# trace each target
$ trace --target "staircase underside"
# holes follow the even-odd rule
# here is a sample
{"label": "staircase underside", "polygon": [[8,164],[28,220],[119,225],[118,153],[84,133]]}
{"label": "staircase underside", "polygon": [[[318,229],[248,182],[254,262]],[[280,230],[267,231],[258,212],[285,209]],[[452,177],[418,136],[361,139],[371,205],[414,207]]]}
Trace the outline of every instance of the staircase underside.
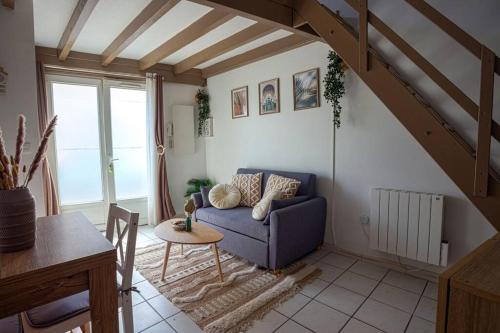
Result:
{"label": "staircase underside", "polygon": [[302,18],[327,42],[370,88],[422,146],[470,200],[496,229],[500,231],[500,185],[498,181],[498,176],[490,167],[490,173],[488,181],[488,195],[484,197],[474,196],[475,154],[473,149],[465,143],[458,134],[453,131],[439,114],[434,110],[406,83],[399,78],[396,71],[381,59],[374,50],[369,49],[368,56],[368,71],[361,71],[359,65],[358,37],[355,32],[338,17],[316,1],[306,0],[296,0],[293,7]]}

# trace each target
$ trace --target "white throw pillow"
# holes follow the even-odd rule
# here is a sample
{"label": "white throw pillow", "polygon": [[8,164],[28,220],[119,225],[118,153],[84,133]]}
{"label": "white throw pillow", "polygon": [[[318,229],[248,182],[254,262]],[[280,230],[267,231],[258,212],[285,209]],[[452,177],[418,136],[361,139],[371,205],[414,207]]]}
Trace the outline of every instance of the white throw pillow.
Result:
{"label": "white throw pillow", "polygon": [[209,193],[209,200],[212,205],[213,206],[219,209],[229,209],[238,206],[241,200],[241,194],[237,187],[227,184],[218,184],[212,188]]}
{"label": "white throw pillow", "polygon": [[270,205],[272,201],[276,199],[280,199],[282,193],[280,190],[274,189],[268,192],[255,206],[252,211],[252,218],[256,220],[263,220],[266,216],[269,210]]}

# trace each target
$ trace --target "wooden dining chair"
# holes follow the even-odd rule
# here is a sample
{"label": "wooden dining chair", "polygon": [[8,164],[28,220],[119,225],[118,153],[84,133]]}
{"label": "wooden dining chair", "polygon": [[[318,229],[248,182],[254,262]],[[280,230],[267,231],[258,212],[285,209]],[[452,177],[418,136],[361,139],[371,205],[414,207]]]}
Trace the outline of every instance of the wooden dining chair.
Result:
{"label": "wooden dining chair", "polygon": [[[117,251],[117,271],[121,277],[121,283],[118,283],[118,306],[122,308],[122,316],[124,333],[133,333],[132,290],[132,280],[139,215],[117,206],[117,204],[110,204],[106,233],[106,237],[115,247]],[[89,326],[91,319],[89,305],[89,291],[85,291],[30,310],[21,314],[24,333],[63,333],[78,327],[85,333],[90,333]],[[126,245],[124,241],[126,236]]]}

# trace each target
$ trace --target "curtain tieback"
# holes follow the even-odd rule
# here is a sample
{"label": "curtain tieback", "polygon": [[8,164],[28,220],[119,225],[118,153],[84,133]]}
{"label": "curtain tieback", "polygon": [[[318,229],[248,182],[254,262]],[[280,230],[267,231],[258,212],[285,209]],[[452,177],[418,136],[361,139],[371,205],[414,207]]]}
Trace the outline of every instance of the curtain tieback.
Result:
{"label": "curtain tieback", "polygon": [[163,145],[159,144],[161,145],[157,145],[156,149],[157,153],[159,156],[163,156],[165,153],[166,149]]}

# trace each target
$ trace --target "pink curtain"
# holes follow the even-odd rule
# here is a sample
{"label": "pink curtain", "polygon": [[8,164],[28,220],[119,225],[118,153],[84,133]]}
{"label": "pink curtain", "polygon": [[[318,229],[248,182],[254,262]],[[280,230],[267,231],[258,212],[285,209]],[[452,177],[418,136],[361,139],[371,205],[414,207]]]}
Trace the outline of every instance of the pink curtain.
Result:
{"label": "pink curtain", "polygon": [[[44,193],[46,216],[55,215],[60,213],[59,202],[58,196],[51,172],[49,163],[47,158],[44,158],[42,165],[42,181]],[[38,107],[39,129],[40,133],[43,133],[48,122],[47,99],[46,89],[45,74],[43,63],[37,61],[37,95]]]}
{"label": "pink curtain", "polygon": [[160,75],[155,75],[155,141],[157,149],[158,158],[157,163],[157,180],[156,199],[157,203],[156,206],[156,214],[158,222],[161,222],[171,218],[176,214],[170,196],[167,175],[165,152],[166,152],[164,138],[164,123],[163,100],[163,77]]}

